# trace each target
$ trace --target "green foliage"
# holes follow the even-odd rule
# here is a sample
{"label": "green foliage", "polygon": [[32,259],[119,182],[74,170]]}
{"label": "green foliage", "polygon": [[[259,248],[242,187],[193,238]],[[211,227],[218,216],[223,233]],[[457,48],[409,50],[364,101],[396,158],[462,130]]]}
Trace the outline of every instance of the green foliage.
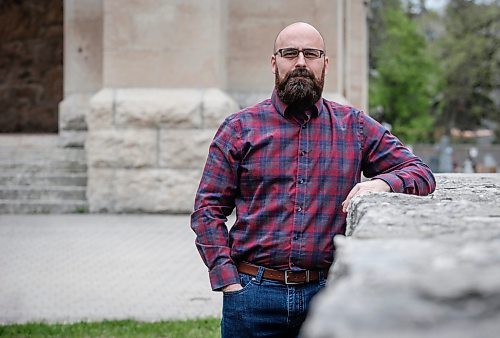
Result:
{"label": "green foliage", "polygon": [[211,338],[220,337],[220,319],[212,318],[202,319],[182,321],[165,321],[153,323],[138,322],[133,320],[115,321],[107,321],[92,323],[82,322],[74,324],[54,324],[34,323],[19,325],[14,325],[0,326],[0,337],[11,337],[15,338],[28,337],[32,338],[53,337],[65,337],[84,338],[99,337],[101,338],[114,337],[144,338],[149,337],[188,338]]}
{"label": "green foliage", "polygon": [[494,98],[498,93],[500,81],[500,1],[491,1],[487,3],[468,0],[450,0],[446,9],[445,22],[446,33],[439,42],[439,48],[443,78],[442,98],[441,102],[442,112],[438,116],[438,123],[448,130],[453,127],[464,129],[474,129],[481,126],[485,119],[497,122],[500,128],[500,116],[499,101],[495,102]]}
{"label": "green foliage", "polygon": [[370,107],[383,107],[383,120],[391,124],[395,135],[408,142],[428,141],[432,131],[433,120],[429,112],[432,97],[433,81],[433,75],[436,71],[430,56],[426,48],[425,38],[419,33],[416,24],[399,8],[390,8],[382,14],[385,30],[383,40],[374,52],[376,71],[370,80]]}

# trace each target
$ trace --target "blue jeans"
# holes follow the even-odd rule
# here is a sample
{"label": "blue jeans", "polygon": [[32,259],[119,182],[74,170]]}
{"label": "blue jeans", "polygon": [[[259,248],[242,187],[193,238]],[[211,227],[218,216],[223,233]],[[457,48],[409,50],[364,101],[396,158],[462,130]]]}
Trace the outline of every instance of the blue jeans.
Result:
{"label": "blue jeans", "polygon": [[288,285],[262,278],[263,269],[261,267],[256,277],[240,273],[240,278],[243,289],[233,292],[225,292],[223,296],[223,303],[221,327],[222,338],[255,337],[297,337],[302,324],[306,317],[310,302],[314,295],[324,287],[326,282],[325,278],[320,273],[320,281],[297,285]]}

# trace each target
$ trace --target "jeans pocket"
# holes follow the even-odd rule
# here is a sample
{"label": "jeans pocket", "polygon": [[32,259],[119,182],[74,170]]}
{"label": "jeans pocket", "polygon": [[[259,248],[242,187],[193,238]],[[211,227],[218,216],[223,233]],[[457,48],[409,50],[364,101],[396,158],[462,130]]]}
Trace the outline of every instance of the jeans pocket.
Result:
{"label": "jeans pocket", "polygon": [[230,296],[240,294],[244,292],[249,289],[252,285],[255,285],[252,282],[252,277],[248,275],[242,274],[240,274],[240,284],[242,285],[242,289],[235,291],[223,292],[223,295],[226,296]]}

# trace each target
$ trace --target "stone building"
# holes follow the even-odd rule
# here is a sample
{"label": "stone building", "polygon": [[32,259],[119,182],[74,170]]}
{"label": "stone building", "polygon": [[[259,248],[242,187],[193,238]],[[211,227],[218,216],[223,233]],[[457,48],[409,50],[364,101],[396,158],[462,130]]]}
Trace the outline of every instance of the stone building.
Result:
{"label": "stone building", "polygon": [[136,1],[132,0],[63,0],[64,17],[63,98],[59,106],[59,144],[65,147],[85,147],[87,184],[86,194],[91,212],[187,212],[191,210],[194,196],[210,141],[222,119],[241,108],[270,96],[274,83],[270,62],[275,35],[287,24],[297,21],[311,22],[323,33],[330,59],[330,71],[325,80],[325,97],[342,102],[347,102],[364,110],[367,106],[367,66],[368,50],[365,0],[318,0],[306,2],[297,0],[271,0],[258,3],[240,0],[185,1],[163,0]]}

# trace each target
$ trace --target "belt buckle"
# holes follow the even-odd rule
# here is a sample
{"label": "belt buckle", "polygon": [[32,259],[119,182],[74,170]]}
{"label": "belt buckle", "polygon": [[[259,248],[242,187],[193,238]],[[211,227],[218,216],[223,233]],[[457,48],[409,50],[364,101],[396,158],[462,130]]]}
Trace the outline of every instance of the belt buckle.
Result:
{"label": "belt buckle", "polygon": [[304,282],[294,282],[288,281],[288,273],[292,273],[295,271],[291,270],[286,270],[284,271],[285,277],[285,284],[288,285],[294,285],[308,283],[310,280],[310,272],[309,270],[305,270],[306,274],[306,281]]}

